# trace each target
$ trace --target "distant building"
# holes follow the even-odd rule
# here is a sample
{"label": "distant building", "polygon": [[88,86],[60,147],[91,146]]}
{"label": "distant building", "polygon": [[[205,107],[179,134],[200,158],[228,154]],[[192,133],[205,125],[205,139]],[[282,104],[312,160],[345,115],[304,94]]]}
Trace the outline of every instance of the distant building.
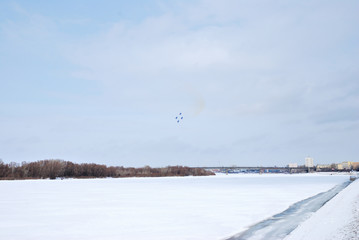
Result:
{"label": "distant building", "polygon": [[343,162],[341,163],[343,167],[343,168],[347,170],[350,169],[351,169],[352,165],[352,162]]}
{"label": "distant building", "polygon": [[316,167],[317,171],[319,171],[324,169],[328,170],[326,169],[331,169],[332,167],[332,165],[330,164],[318,164]]}
{"label": "distant building", "polygon": [[337,170],[343,170],[344,169],[342,164],[336,164]]}
{"label": "distant building", "polygon": [[290,168],[297,168],[298,166],[298,164],[296,163],[289,163],[288,166]]}
{"label": "distant building", "polygon": [[313,158],[309,157],[306,157],[305,160],[305,167],[314,167]]}
{"label": "distant building", "polygon": [[359,168],[359,162],[352,162],[352,168],[353,170],[357,170],[358,172]]}

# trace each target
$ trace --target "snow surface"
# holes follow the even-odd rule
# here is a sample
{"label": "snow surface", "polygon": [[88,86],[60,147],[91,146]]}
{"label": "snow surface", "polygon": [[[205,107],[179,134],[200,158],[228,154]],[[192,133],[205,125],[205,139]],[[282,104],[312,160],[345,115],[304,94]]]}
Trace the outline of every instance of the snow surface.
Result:
{"label": "snow surface", "polygon": [[309,218],[308,220],[304,222],[288,236],[284,240],[304,240],[308,239],[325,240],[359,240],[359,180],[357,180],[342,191]]}
{"label": "snow surface", "polygon": [[348,180],[349,176],[333,176],[313,174],[293,175],[267,175],[221,175],[206,177],[129,178],[113,179],[93,179],[0,181],[0,188],[0,239],[34,239],[38,240],[47,239],[164,239],[224,239],[247,229],[249,226],[284,210],[294,203],[314,195],[328,190],[336,185]]}
{"label": "snow surface", "polygon": [[351,183],[350,181],[346,181],[345,183],[339,184],[333,188],[328,191],[320,193],[316,195],[306,199],[300,201],[292,205],[286,210],[254,225],[247,230],[236,235],[227,240],[282,240],[300,224],[306,220],[315,212],[319,209],[327,202]]}

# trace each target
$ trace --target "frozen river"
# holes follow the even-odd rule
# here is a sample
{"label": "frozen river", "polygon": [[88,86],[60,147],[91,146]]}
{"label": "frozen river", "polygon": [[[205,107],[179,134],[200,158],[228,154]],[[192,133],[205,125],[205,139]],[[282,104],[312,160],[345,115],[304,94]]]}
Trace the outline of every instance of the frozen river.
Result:
{"label": "frozen river", "polygon": [[312,174],[294,175],[275,175],[224,175],[205,177],[132,178],[112,179],[93,179],[4,181],[0,181],[0,210],[1,214],[0,223],[0,239],[34,239],[38,240],[47,239],[180,239],[199,239],[214,240],[225,239],[247,229],[252,225],[283,211],[296,202],[326,191],[348,180],[348,176],[337,175],[333,176]]}

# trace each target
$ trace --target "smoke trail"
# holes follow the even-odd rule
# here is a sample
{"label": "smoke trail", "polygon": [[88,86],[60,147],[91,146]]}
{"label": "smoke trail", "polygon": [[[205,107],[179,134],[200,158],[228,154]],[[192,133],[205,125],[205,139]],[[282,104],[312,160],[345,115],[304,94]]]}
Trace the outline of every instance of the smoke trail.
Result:
{"label": "smoke trail", "polygon": [[192,100],[191,103],[192,101],[190,108],[190,112],[193,116],[197,116],[204,110],[206,105],[203,97],[200,93],[200,92],[195,89],[194,87],[189,84],[187,84],[185,88],[186,92],[188,93]]}

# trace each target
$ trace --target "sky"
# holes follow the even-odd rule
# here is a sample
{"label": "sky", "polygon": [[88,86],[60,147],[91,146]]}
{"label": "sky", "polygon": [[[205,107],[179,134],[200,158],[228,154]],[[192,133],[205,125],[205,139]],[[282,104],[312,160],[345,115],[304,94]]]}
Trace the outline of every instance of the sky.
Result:
{"label": "sky", "polygon": [[[307,1],[247,1],[235,0],[213,1],[186,0],[95,1],[88,0],[40,1],[2,0],[0,4],[0,158],[5,162],[28,162],[46,159],[59,159],[80,163],[86,162],[129,167],[181,165],[192,166],[285,166],[289,163],[304,164],[305,156],[313,157],[315,165],[345,161],[359,161],[359,30],[359,2],[354,0],[340,1],[327,0]],[[180,123],[175,122],[180,112],[184,118]]]}

